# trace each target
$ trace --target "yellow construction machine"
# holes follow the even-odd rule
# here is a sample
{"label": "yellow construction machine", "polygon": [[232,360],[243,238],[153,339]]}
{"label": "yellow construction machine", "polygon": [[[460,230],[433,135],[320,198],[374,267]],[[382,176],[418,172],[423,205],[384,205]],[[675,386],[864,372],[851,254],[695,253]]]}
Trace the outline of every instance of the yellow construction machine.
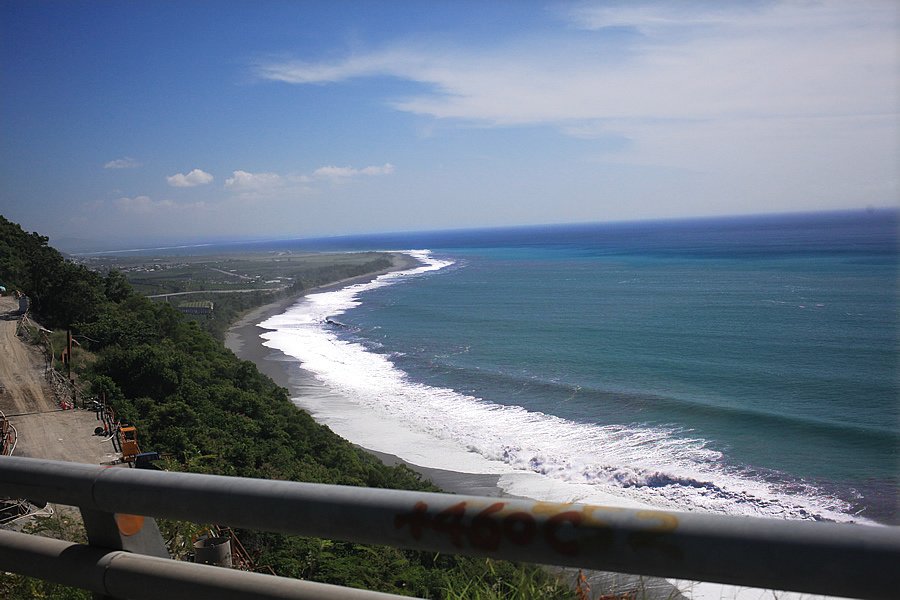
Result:
{"label": "yellow construction machine", "polygon": [[122,423],[119,428],[119,440],[123,462],[133,463],[140,451],[137,441],[137,431],[135,427],[127,423]]}

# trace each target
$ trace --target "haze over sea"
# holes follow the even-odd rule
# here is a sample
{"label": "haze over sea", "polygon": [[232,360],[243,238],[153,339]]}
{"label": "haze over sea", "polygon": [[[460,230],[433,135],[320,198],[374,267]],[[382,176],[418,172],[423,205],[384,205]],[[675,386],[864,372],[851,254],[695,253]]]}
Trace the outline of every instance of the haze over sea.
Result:
{"label": "haze over sea", "polygon": [[[345,238],[314,242],[319,247],[354,249],[411,249],[426,266],[341,290],[314,294],[264,323],[266,344],[301,362],[308,376],[307,394],[297,401],[341,434],[366,447],[389,452],[420,465],[460,471],[502,474],[500,485],[512,493],[555,500],[636,502],[675,509],[846,521],[898,523],[898,323],[897,316],[898,212],[884,210],[683,221],[561,226]],[[301,248],[312,242],[278,242],[258,246],[270,249]]]}

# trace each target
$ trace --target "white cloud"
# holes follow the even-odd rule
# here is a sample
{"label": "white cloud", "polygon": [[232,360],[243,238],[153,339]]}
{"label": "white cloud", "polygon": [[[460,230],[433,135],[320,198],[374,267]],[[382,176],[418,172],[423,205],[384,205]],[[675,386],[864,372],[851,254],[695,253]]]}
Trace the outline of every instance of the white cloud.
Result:
{"label": "white cloud", "polygon": [[374,176],[389,175],[394,174],[395,168],[391,163],[386,163],[381,166],[369,166],[361,169],[360,174],[368,176]]}
{"label": "white cloud", "polygon": [[193,187],[207,184],[213,181],[214,177],[210,174],[200,169],[194,169],[186,174],[178,173],[174,175],[166,177],[168,184],[174,187]]}
{"label": "white cloud", "polygon": [[[397,111],[485,127],[548,125],[571,137],[616,139],[622,141],[612,152],[621,163],[712,172],[719,168],[720,176],[751,172],[759,179],[791,181],[793,194],[814,196],[826,190],[896,181],[900,95],[900,3],[884,1],[805,0],[752,3],[600,3],[583,5],[565,15],[578,30],[501,40],[486,47],[401,43],[333,62],[271,62],[257,68],[261,78],[296,84],[328,84],[361,77],[394,77],[421,84],[425,91],[386,100]],[[314,175],[337,179],[357,173],[349,167],[322,167]],[[791,174],[791,163],[804,166]],[[856,196],[848,190],[847,202]]]}
{"label": "white cloud", "polygon": [[232,177],[225,179],[225,187],[236,190],[254,190],[269,189],[283,185],[284,180],[280,175],[270,172],[253,173],[241,170],[235,170]]}
{"label": "white cloud", "polygon": [[104,169],[128,169],[140,167],[141,163],[130,157],[125,157],[113,160],[112,160],[104,164]]}
{"label": "white cloud", "polygon": [[592,30],[615,27],[626,27],[635,28],[645,32],[657,31],[664,28],[703,25],[717,25],[731,21],[737,16],[743,19],[752,18],[753,8],[749,5],[714,3],[709,2],[697,3],[684,2],[676,3],[648,3],[630,2],[626,3],[583,4],[572,9],[568,15],[572,23],[581,28]]}
{"label": "white cloud", "polygon": [[293,176],[283,176],[273,172],[261,172],[255,173],[242,170],[234,170],[231,177],[225,179],[225,188],[233,193],[242,200],[249,201],[276,198],[293,195],[304,192],[303,181]]}
{"label": "white cloud", "polygon": [[317,177],[332,178],[337,178],[350,177],[357,173],[356,169],[349,167],[323,166],[314,171],[313,175]]}
{"label": "white cloud", "polygon": [[889,0],[860,0],[852,7],[842,0],[782,0],[759,2],[709,2],[700,0],[677,2],[661,1],[584,3],[568,11],[567,17],[575,26],[588,30],[598,30],[615,27],[633,28],[645,34],[658,35],[669,33],[676,29],[692,28],[692,34],[705,34],[699,27],[706,27],[706,33],[716,34],[715,28],[739,29],[760,31],[781,29],[788,31],[798,26],[819,28],[867,26],[875,22],[897,21],[897,6]]}
{"label": "white cloud", "polygon": [[315,182],[330,181],[341,181],[353,178],[391,175],[396,169],[390,162],[380,166],[368,166],[363,168],[328,166],[318,168],[311,174],[280,174],[273,172],[259,172],[255,173],[242,170],[234,170],[231,177],[225,179],[225,188],[233,192],[240,198],[247,200],[278,198],[290,198],[315,192]]}
{"label": "white cloud", "polygon": [[381,166],[368,166],[361,169],[350,167],[324,166],[317,169],[313,172],[313,177],[322,178],[340,179],[361,176],[374,176],[389,175],[394,173],[395,168],[391,163],[387,163]]}
{"label": "white cloud", "polygon": [[407,77],[417,64],[422,64],[415,55],[402,51],[389,51],[371,53],[365,56],[354,56],[332,64],[319,64],[303,61],[270,62],[257,65],[256,72],[258,76],[264,79],[296,84],[317,84],[338,82],[352,78],[376,75],[394,75],[400,77]]}
{"label": "white cloud", "polygon": [[[489,125],[570,124],[575,121],[603,119],[703,119],[773,115],[782,116],[895,113],[898,99],[895,81],[898,68],[898,10],[888,2],[781,2],[748,7],[741,4],[648,4],[604,5],[579,10],[572,16],[578,26],[590,29],[573,39],[563,35],[540,40],[521,39],[487,48],[400,45],[330,63],[291,61],[260,64],[256,72],[261,78],[297,84],[332,83],[360,77],[396,77],[430,86],[432,91],[389,101],[398,110],[440,118],[469,120]],[[607,28],[630,26],[646,33],[609,43]]]}

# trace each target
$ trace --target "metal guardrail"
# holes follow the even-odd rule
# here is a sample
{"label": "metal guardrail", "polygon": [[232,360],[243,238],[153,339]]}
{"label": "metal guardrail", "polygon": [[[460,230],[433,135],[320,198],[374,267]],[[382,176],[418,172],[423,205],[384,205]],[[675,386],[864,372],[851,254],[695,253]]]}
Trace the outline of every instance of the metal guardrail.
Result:
{"label": "metal guardrail", "polygon": [[0,564],[4,569],[70,586],[82,588],[103,596],[136,600],[157,600],[161,598],[190,598],[194,600],[244,600],[249,597],[259,600],[273,599],[322,600],[401,600],[399,596],[318,583],[153,557],[122,551],[113,551],[42,537],[0,530]]}
{"label": "metal guardrail", "polygon": [[[895,598],[900,585],[900,528],[683,513],[375,489],[92,466],[53,461],[8,457],[0,459],[0,495],[79,506],[89,514],[141,515],[220,524],[237,527],[449,553],[457,553],[536,563],[840,596],[877,599]],[[13,570],[4,561],[0,568]]]}

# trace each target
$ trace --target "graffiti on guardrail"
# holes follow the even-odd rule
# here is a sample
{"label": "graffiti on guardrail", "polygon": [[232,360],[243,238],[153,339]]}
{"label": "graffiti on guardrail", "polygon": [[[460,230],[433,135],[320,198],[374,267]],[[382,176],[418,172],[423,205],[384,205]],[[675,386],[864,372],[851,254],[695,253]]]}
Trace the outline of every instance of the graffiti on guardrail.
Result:
{"label": "graffiti on guardrail", "polygon": [[[413,506],[412,511],[397,515],[394,521],[396,529],[408,528],[413,538],[418,541],[427,530],[448,536],[451,543],[458,548],[470,547],[485,551],[496,551],[504,541],[520,546],[527,546],[537,541],[545,543],[559,554],[567,556],[577,556],[590,547],[591,551],[612,546],[615,541],[613,527],[601,517],[605,513],[615,513],[623,509],[585,505],[577,507],[565,504],[535,503],[526,511],[517,506],[507,508],[508,502],[481,503],[459,502],[436,513],[430,510],[427,503],[420,501]],[[647,549],[661,551],[673,558],[681,558],[681,549],[669,541],[665,535],[678,528],[678,518],[671,514],[659,511],[645,510],[634,513],[642,528],[628,534],[624,543],[636,552]]]}

